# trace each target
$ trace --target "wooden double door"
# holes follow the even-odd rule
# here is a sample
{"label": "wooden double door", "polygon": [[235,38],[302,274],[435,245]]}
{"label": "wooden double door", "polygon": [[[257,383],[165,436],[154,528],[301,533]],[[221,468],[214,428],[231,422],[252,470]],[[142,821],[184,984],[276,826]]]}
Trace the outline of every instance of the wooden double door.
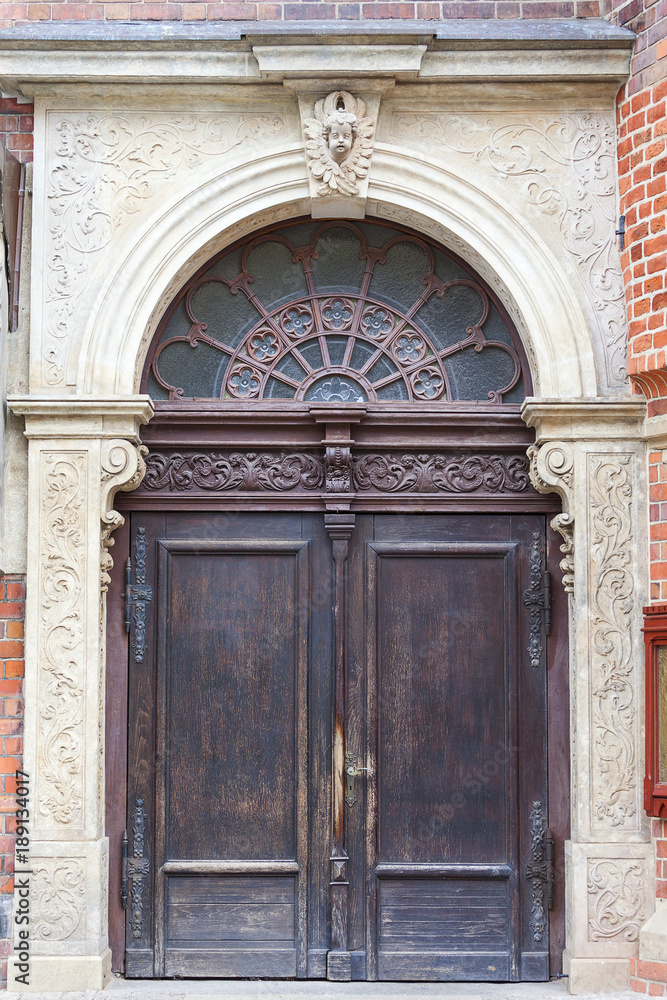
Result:
{"label": "wooden double door", "polygon": [[147,977],[299,977],[404,980],[539,980],[548,978],[549,847],[547,813],[546,670],[542,597],[545,520],[541,514],[360,514],[195,512],[133,514],[131,523],[133,590],[130,638],[126,974]]}

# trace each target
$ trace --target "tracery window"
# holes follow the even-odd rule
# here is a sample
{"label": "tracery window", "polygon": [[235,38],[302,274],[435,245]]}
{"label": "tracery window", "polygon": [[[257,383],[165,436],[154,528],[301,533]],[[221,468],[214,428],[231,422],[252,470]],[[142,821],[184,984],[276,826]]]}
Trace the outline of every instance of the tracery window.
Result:
{"label": "tracery window", "polygon": [[488,288],[457,257],[423,236],[378,221],[358,223],[336,221],[321,223],[300,220],[246,239],[223,251],[190,281],[173,302],[158,331],[146,364],[143,387],[155,399],[203,398],[329,402],[450,401],[473,400],[489,403],[519,403],[530,390],[530,378],[523,350],[512,324]]}

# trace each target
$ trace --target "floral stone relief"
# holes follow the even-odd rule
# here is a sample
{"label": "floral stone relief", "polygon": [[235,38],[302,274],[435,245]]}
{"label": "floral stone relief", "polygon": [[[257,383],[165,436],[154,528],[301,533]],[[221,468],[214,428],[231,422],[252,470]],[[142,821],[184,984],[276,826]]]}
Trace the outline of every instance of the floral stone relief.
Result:
{"label": "floral stone relief", "polygon": [[242,144],[254,144],[287,132],[287,116],[279,114],[241,113],[182,115],[166,112],[130,112],[122,114],[50,112],[47,117],[47,161],[45,245],[45,303],[43,357],[44,361],[43,382],[53,387],[65,385],[68,352],[83,297],[92,280],[95,265],[103,258],[125,216],[139,213],[170,181],[201,166],[207,159],[223,156]]}
{"label": "floral stone relief", "polygon": [[463,115],[394,112],[389,123],[389,139],[415,144],[422,143],[446,150],[448,158],[477,162],[484,172],[511,189],[544,220],[549,220],[557,242],[569,254],[583,282],[594,319],[599,326],[604,354],[604,371],[599,374],[609,389],[626,385],[626,320],[623,282],[615,232],[616,211],[615,128],[611,115],[582,112],[552,117],[543,115],[493,116],[475,113]]}

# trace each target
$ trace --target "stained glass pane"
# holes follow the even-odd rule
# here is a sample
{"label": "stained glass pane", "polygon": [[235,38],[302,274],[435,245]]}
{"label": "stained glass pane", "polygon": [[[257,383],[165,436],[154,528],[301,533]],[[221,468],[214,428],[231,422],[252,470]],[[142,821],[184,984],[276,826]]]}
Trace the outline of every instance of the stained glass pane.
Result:
{"label": "stained glass pane", "polygon": [[309,387],[304,398],[309,401],[330,402],[363,402],[367,400],[367,395],[357,382],[346,376],[333,375],[322,378]]}
{"label": "stained glass pane", "polygon": [[[157,340],[170,342],[157,357],[150,353],[142,385],[157,399],[187,397],[292,399],[296,391],[271,374],[281,372],[299,383],[309,378],[308,398],[321,399],[326,395],[368,394],[353,374],[373,362],[366,376],[372,384],[397,373],[397,380],[378,390],[379,400],[410,399],[445,402],[448,395],[437,355],[466,340],[476,328],[476,346],[458,350],[443,360],[451,385],[452,399],[461,400],[521,402],[527,389],[522,378],[509,389],[522,356],[518,338],[481,283],[434,242],[382,221],[351,223],[300,220],[258,237],[255,233],[217,256],[209,266],[206,278],[193,278],[189,317],[186,308],[187,285],[160,328]],[[201,342],[195,350],[188,341],[189,335],[210,337],[242,353],[231,367],[228,356]],[[414,316],[410,313],[423,294],[429,296]],[[448,286],[441,297],[434,290],[450,282],[464,282]],[[317,338],[326,337],[328,358]],[[294,347],[301,353],[302,364],[293,356]],[[384,257],[378,252],[395,240]],[[507,350],[492,346],[490,340],[504,344]],[[371,254],[362,257],[364,240]],[[485,307],[489,314],[479,331]],[[244,247],[253,246],[244,261]],[[370,282],[362,297],[363,280]],[[384,353],[372,362],[379,347]]]}
{"label": "stained glass pane", "polygon": [[342,366],[349,338],[345,336],[329,336],[327,339],[327,344],[330,360],[332,366]]}
{"label": "stained glass pane", "polygon": [[284,302],[305,297],[308,291],[302,264],[293,262],[291,252],[283,245],[275,241],[268,240],[253,249],[248,256],[247,267],[253,278],[252,291],[263,304],[269,310]]}
{"label": "stained glass pane", "polygon": [[354,292],[360,289],[366,263],[359,257],[361,245],[358,235],[346,228],[336,226],[322,233],[316,245],[317,258],[312,260],[313,277],[319,292]]}
{"label": "stained glass pane", "polygon": [[195,318],[207,324],[206,334],[235,348],[242,338],[259,319],[260,315],[243,293],[239,292],[234,295],[226,285],[218,282],[207,282],[194,292],[191,301],[191,310]]}
{"label": "stained glass pane", "polygon": [[183,390],[183,396],[187,398],[207,398],[219,396],[222,378],[229,361],[229,356],[206,344],[200,342],[194,349],[188,342],[177,342],[166,348],[160,355],[157,366],[160,377],[171,386]]}
{"label": "stained glass pane", "polygon": [[447,357],[443,362],[449,377],[453,400],[473,400],[484,401],[488,399],[488,392],[506,387],[512,380],[515,369],[514,359],[500,348],[488,347],[478,354],[471,347]]}
{"label": "stained glass pane", "polygon": [[411,242],[402,242],[388,250],[386,263],[378,263],[374,270],[370,285],[369,296],[392,304],[406,312],[411,308],[425,289],[422,280],[428,273],[430,265],[428,255],[423,248]]}

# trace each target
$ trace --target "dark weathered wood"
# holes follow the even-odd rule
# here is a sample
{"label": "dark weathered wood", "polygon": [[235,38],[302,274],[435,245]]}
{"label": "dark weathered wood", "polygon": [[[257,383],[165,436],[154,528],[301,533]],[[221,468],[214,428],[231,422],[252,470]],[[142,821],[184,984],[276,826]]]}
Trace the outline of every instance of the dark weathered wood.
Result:
{"label": "dark weathered wood", "polygon": [[121,974],[124,969],[125,947],[125,911],[121,904],[121,849],[123,833],[127,827],[125,804],[127,785],[127,760],[128,702],[127,673],[128,637],[125,630],[123,609],[125,580],[124,570],[129,548],[129,519],[114,534],[115,544],[111,550],[114,560],[107,597],[107,644],[105,746],[106,832],[109,841],[109,942],[112,953],[112,970]]}
{"label": "dark weathered wood", "polygon": [[[322,514],[181,513],[140,515],[152,540],[147,566],[155,591],[146,665],[132,664],[132,691],[143,726],[133,729],[129,802],[140,788],[157,825],[148,849],[154,862],[155,976],[318,976],[395,979],[539,979],[547,976],[548,931],[536,947],[531,922],[531,883],[524,878],[531,848],[530,811],[535,799],[546,801],[546,669],[534,670],[528,657],[529,617],[521,602],[530,580],[530,533],[545,530],[542,517],[499,514],[470,518],[460,515],[358,515],[352,538],[328,540]],[[356,778],[356,803],[342,811],[331,791],[344,782],[335,748],[336,723],[346,751],[372,772]],[[343,862],[345,900],[327,916],[333,862]],[[147,976],[145,943],[128,941],[128,974]],[[157,786],[155,802],[147,780],[154,765]],[[143,758],[135,762],[133,740]]]}
{"label": "dark weathered wood", "polygon": [[563,557],[560,547],[564,539],[554,531],[547,529],[548,565],[552,580],[552,626],[548,649],[548,713],[549,821],[554,840],[554,907],[550,914],[550,972],[553,977],[562,971],[562,955],[565,945],[565,896],[564,843],[570,836],[570,714],[568,618],[568,595],[562,586],[560,564]]}
{"label": "dark weathered wood", "polygon": [[332,760],[332,839],[330,892],[331,896],[331,927],[330,950],[327,962],[328,979],[346,981],[351,978],[351,961],[348,951],[348,874],[349,861],[345,841],[345,719],[347,640],[347,561],[349,540],[354,530],[355,518],[354,514],[326,514],[325,528],[332,541],[332,553],[334,565],[334,596],[333,607],[334,629],[334,682]]}

